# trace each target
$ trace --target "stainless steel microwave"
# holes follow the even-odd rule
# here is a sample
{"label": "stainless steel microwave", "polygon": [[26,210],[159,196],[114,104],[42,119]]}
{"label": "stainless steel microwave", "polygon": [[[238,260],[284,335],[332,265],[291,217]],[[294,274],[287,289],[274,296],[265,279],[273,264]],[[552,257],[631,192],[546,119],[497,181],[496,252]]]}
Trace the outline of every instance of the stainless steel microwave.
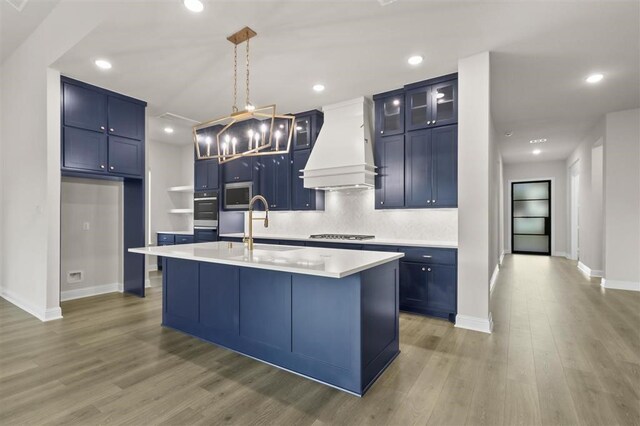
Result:
{"label": "stainless steel microwave", "polygon": [[224,184],[224,206],[225,210],[245,210],[249,208],[249,203],[253,195],[253,182],[237,182],[237,183]]}

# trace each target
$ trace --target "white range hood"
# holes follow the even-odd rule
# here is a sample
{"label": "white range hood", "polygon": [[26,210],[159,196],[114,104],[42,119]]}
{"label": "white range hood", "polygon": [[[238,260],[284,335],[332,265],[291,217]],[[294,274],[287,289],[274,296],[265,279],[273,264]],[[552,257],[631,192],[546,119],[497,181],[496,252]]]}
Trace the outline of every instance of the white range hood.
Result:
{"label": "white range hood", "polygon": [[304,187],[323,190],[334,190],[360,188],[365,189],[374,187],[375,171],[371,122],[373,110],[371,101],[363,96],[359,98],[323,107],[324,123],[318,136],[303,173]]}

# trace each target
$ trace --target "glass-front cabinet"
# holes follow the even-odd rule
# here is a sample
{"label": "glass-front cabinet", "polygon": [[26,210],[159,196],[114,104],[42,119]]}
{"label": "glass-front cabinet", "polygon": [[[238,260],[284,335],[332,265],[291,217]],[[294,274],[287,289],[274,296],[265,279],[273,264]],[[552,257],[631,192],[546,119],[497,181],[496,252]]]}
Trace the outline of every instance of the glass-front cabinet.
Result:
{"label": "glass-front cabinet", "polygon": [[312,129],[311,122],[311,117],[307,116],[296,118],[295,122],[294,135],[294,150],[302,149],[311,148],[311,133]]}
{"label": "glass-front cabinet", "polygon": [[406,106],[406,130],[410,131],[432,127],[457,123],[457,79],[444,82],[409,88],[406,92],[405,98]]}
{"label": "glass-front cabinet", "polygon": [[452,124],[457,122],[457,80],[432,85],[430,91],[431,95],[432,109],[431,117],[432,125],[445,125]]}
{"label": "glass-front cabinet", "polygon": [[376,119],[376,134],[380,136],[390,136],[404,133],[404,126],[405,114],[404,110],[405,98],[401,90],[399,93],[392,92],[381,98],[376,99],[375,103]]}

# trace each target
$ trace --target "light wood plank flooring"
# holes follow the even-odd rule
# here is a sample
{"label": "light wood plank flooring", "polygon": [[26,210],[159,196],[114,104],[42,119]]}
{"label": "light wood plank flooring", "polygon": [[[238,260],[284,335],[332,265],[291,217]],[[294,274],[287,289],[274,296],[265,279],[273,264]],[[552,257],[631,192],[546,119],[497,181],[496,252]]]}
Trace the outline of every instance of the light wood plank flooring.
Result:
{"label": "light wood plank flooring", "polygon": [[446,321],[405,314],[401,316],[401,354],[363,399],[355,397],[160,327],[161,291],[155,287],[146,299],[112,294],[63,303],[63,319],[43,324],[0,298],[0,425],[78,424],[174,424],[272,424],[281,425],[360,424],[499,425],[640,424],[640,293],[600,289],[598,280],[585,278],[569,260],[530,256],[506,256],[492,300],[495,331],[491,336],[455,328]]}

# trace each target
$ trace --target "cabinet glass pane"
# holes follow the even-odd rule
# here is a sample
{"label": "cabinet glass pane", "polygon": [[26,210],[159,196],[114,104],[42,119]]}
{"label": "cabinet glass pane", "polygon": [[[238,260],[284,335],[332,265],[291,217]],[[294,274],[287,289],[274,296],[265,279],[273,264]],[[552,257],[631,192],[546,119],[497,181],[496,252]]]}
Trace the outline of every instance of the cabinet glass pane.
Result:
{"label": "cabinet glass pane", "polygon": [[513,250],[520,252],[528,252],[543,253],[547,253],[549,249],[549,236],[516,235],[514,235],[513,240],[514,245]]}
{"label": "cabinet glass pane", "polygon": [[400,130],[401,126],[401,103],[400,99],[395,98],[385,101],[383,111],[383,118],[384,122],[383,127],[385,131],[395,131]]}
{"label": "cabinet glass pane", "polygon": [[412,124],[416,124],[423,123],[427,121],[427,91],[412,94],[410,98],[411,100],[411,120]]}
{"label": "cabinet glass pane", "polygon": [[310,119],[304,119],[296,121],[295,125],[296,139],[295,137],[296,146],[308,146],[310,139]]}
{"label": "cabinet glass pane", "polygon": [[513,210],[513,217],[549,217],[549,204],[548,200],[535,200],[531,201],[514,201]]}
{"label": "cabinet glass pane", "polygon": [[444,120],[453,118],[454,114],[454,96],[453,85],[441,87],[435,89],[433,96],[436,98],[436,121]]}
{"label": "cabinet glass pane", "polygon": [[545,234],[545,218],[514,218],[514,228],[513,232],[516,234],[536,234],[541,235]]}
{"label": "cabinet glass pane", "polygon": [[535,199],[540,200],[549,198],[549,182],[533,182],[531,183],[518,183],[513,185],[513,200],[531,200]]}

